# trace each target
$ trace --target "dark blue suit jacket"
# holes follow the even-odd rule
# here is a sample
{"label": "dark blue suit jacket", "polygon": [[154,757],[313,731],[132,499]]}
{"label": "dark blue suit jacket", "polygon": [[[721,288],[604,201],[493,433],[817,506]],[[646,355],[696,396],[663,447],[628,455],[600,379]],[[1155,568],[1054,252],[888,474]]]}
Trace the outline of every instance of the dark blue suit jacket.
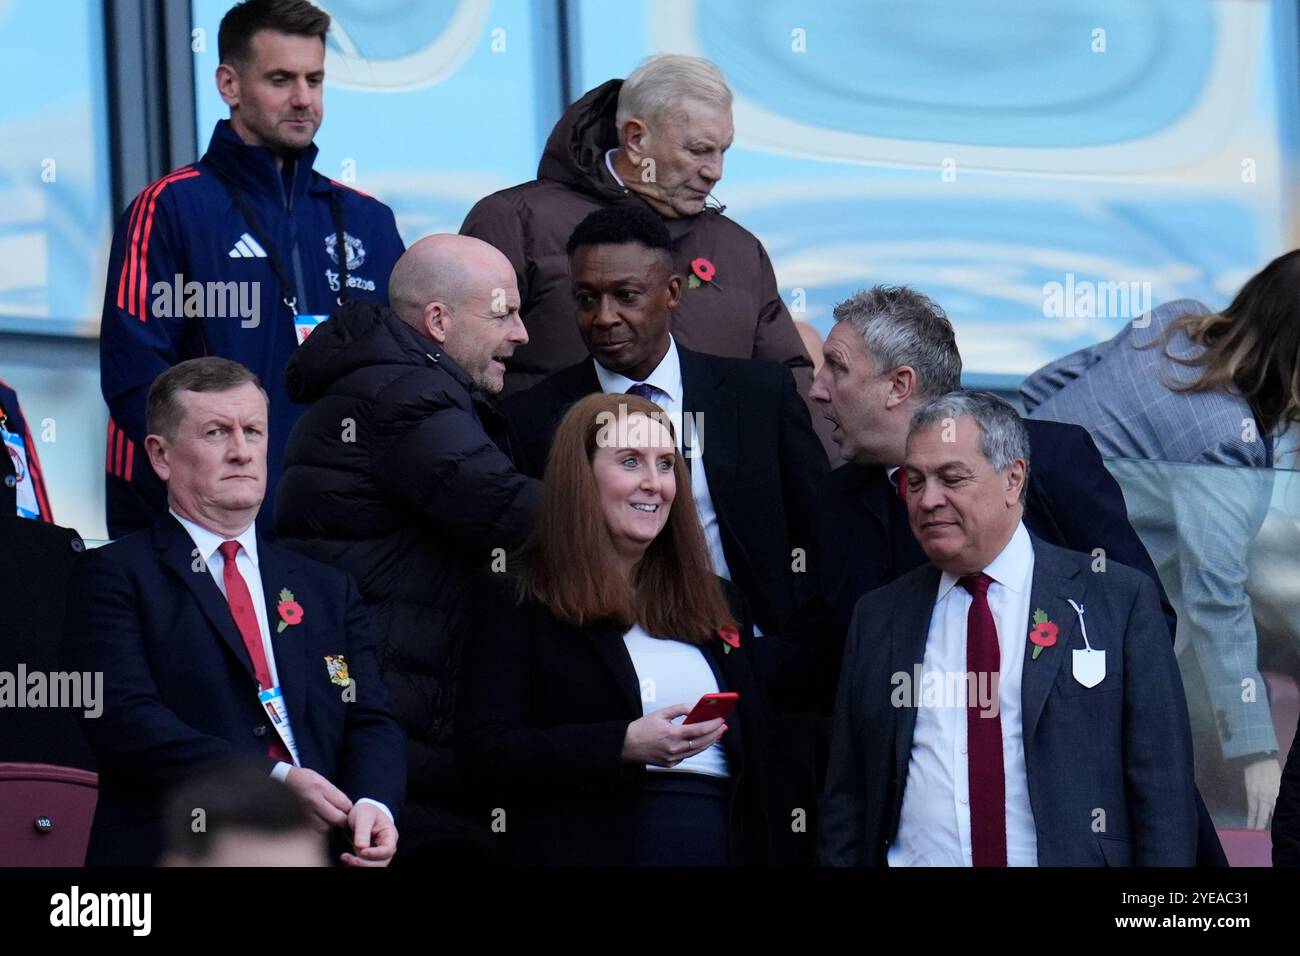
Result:
{"label": "dark blue suit jacket", "polygon": [[[1021,679],[1023,735],[1029,794],[1037,837],[1038,863],[1043,866],[1192,866],[1197,856],[1197,814],[1190,732],[1178,668],[1152,579],[1112,561],[1104,573],[1093,573],[1091,555],[1068,551],[1032,538],[1035,557],[1029,608],[1042,609],[1061,627],[1057,642],[1034,661],[1027,641],[1033,620],[1024,621],[1026,648]],[[917,714],[915,706],[893,706],[894,674],[912,674],[923,662],[941,572],[930,563],[863,597],[853,614],[835,714],[830,767],[823,799],[820,856],[829,865],[883,865],[898,828]],[[1086,646],[1069,598],[1085,607],[1091,647],[1106,651],[1104,680],[1085,689],[1072,677],[1072,652]]]}
{"label": "dark blue suit jacket", "polygon": [[[97,718],[84,718],[81,726],[100,763],[100,790],[87,859],[87,865],[150,865],[161,851],[161,816],[168,791],[205,765],[228,759],[261,759],[269,774],[276,761],[266,755],[272,730],[257,696],[252,666],[227,604],[209,571],[199,562],[187,531],[170,514],[151,528],[85,554],[71,582],[62,656],[66,668],[104,674],[103,713]],[[376,640],[354,582],[346,574],[259,539],[258,553],[277,669],[302,765],[323,775],[353,799],[372,797],[396,812],[402,806],[406,774],[404,733],[389,709],[389,697],[379,674]],[[302,621],[277,634],[279,592],[287,587],[304,610]],[[324,657],[343,655],[355,695],[331,681]]]}

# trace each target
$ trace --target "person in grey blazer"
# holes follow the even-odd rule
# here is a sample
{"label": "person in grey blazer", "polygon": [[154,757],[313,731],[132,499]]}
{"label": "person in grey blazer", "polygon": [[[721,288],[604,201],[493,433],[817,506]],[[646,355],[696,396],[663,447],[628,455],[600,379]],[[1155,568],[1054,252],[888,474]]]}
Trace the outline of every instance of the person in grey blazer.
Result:
{"label": "person in grey blazer", "polygon": [[819,857],[824,865],[1067,866],[1192,866],[1196,857],[1197,826],[1190,732],[1181,681],[1152,579],[1112,561],[1095,574],[1093,556],[1051,546],[1029,535],[1022,522],[1029,450],[1024,425],[1011,405],[986,392],[953,392],[918,407],[909,430],[904,468],[909,522],[930,562],[860,599],[851,624],[835,715]]}
{"label": "person in grey blazer", "polygon": [[1194,300],[1172,301],[1134,320],[1111,339],[1068,355],[1034,372],[1020,391],[1030,417],[1078,424],[1087,428],[1126,493],[1132,522],[1146,544],[1179,615],[1177,647],[1189,685],[1196,739],[1209,742],[1198,752],[1198,779],[1221,825],[1268,828],[1281,781],[1278,745],[1258,664],[1258,641],[1248,582],[1249,552],[1267,515],[1272,488],[1273,439],[1295,420],[1299,400],[1293,382],[1300,351],[1300,311],[1295,304],[1300,286],[1300,254],[1293,252],[1277,259],[1246,283],[1228,308],[1216,314]]}

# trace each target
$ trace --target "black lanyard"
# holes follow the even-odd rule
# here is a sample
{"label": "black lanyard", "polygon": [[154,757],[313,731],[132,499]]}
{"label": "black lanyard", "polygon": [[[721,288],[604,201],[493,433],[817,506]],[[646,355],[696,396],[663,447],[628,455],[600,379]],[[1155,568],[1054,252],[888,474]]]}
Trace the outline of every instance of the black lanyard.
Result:
{"label": "black lanyard", "polygon": [[[282,259],[258,222],[245,198],[233,183],[209,164],[205,164],[215,177],[225,188],[234,204],[246,222],[253,237],[264,250],[280,286],[282,300],[294,316],[298,315],[296,296],[292,294],[295,286]],[[341,203],[335,191],[330,191],[329,198],[333,224],[336,236],[336,256],[340,269],[338,304],[343,305],[347,296],[348,277],[346,236]]]}

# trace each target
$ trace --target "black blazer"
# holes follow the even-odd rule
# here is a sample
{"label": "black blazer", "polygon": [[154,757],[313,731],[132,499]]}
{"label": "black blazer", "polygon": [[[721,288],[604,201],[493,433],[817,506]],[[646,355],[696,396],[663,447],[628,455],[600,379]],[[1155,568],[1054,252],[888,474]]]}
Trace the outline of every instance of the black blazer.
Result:
{"label": "black blazer", "polygon": [[[531,599],[516,603],[512,581],[485,574],[474,596],[473,639],[466,642],[458,692],[456,752],[463,777],[481,799],[484,823],[496,822],[502,861],[527,865],[629,865],[634,862],[634,835],[646,772],[644,765],[623,762],[622,751],[627,725],[644,714],[640,686],[619,625],[595,624],[581,628],[558,622],[546,607]],[[741,646],[724,654],[720,638],[702,647],[721,689],[741,695],[722,738],[732,775],[731,833],[739,836],[736,864],[762,865],[789,861],[790,816],[773,805],[767,710],[752,658],[755,641],[750,624],[741,612]],[[743,602],[735,588],[723,582],[734,605]]]}
{"label": "black blazer", "polygon": [[[7,601],[0,615],[0,672],[15,674],[21,663],[29,673],[58,671],[59,646],[67,607],[66,596],[67,583],[86,547],[76,531],[42,521],[17,517],[11,488],[6,512],[0,513],[0,581]],[[97,765],[83,738],[73,709],[9,707],[0,707],[0,762],[33,762],[76,767],[94,771]],[[0,508],[4,508],[4,485],[0,481]],[[10,463],[5,453],[3,465]]]}
{"label": "black blazer", "polygon": [[[262,760],[269,775],[275,761],[266,754],[272,729],[257,696],[252,664],[225,599],[206,568],[195,563],[192,538],[169,514],[152,527],[85,554],[71,580],[63,650],[65,668],[104,673],[102,715],[81,722],[99,764],[99,797],[90,838],[87,865],[151,865],[162,848],[161,817],[166,794],[196,771],[225,760]],[[405,789],[406,753],[403,730],[389,709],[389,695],[380,677],[374,633],[354,581],[340,572],[258,538],[259,563],[277,669],[302,765],[326,777],[353,800],[370,796],[398,814]],[[278,633],[276,609],[281,589],[289,589],[304,611],[300,622]],[[352,682],[350,696],[332,677],[325,656],[344,657]]]}
{"label": "black blazer", "polygon": [[[723,550],[734,583],[742,589],[752,608],[755,622],[764,633],[779,631],[792,608],[798,575],[792,550],[808,547],[816,485],[830,469],[825,452],[813,429],[805,402],[799,396],[789,369],[776,363],[711,356],[678,346],[684,394],[682,408],[702,420],[703,456],[689,463],[696,468],[702,460],[718,519]],[[506,400],[503,407],[510,424],[512,450],[519,470],[541,478],[556,427],[575,400],[601,390],[591,357]]]}
{"label": "black blazer", "polygon": [[[816,502],[813,535],[806,574],[800,579],[797,607],[783,633],[809,651],[816,645],[818,677],[804,682],[808,695],[805,704],[828,713],[833,704],[845,639],[855,605],[862,596],[928,562],[910,529],[905,505],[884,468],[847,463],[834,470],[822,482]],[[1043,420],[1024,419],[1030,443],[1030,467],[1023,523],[1038,539],[1072,551],[1090,553],[1096,548],[1104,549],[1107,562],[1117,562],[1144,573],[1154,581],[1172,637],[1177,620],[1148,552],[1129,522],[1121,488],[1106,469],[1088,432],[1081,427]]]}

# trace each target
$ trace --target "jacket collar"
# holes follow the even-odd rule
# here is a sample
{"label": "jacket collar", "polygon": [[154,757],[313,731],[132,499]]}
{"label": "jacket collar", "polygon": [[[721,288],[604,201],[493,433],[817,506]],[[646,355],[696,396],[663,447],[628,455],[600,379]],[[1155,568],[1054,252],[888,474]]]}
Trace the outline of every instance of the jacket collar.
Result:
{"label": "jacket collar", "polygon": [[841,495],[859,503],[885,528],[890,528],[892,524],[888,510],[891,496],[898,494],[889,480],[886,468],[876,465],[864,465],[851,461],[846,461],[829,473],[827,480]]}
{"label": "jacket collar", "polygon": [[[237,135],[228,119],[221,119],[216,126],[202,161],[241,190],[249,195],[261,197],[283,204],[288,195],[282,173],[271,151],[265,147],[248,145]],[[319,150],[314,143],[298,152],[294,160],[295,168],[289,178],[294,198],[306,194],[313,183],[313,164]]]}
{"label": "jacket collar", "polygon": [[616,623],[600,622],[591,626],[580,628],[595,653],[609,671],[621,693],[628,713],[641,717],[643,708],[639,682],[631,657],[622,638],[627,629]]}
{"label": "jacket collar", "polygon": [[[227,602],[204,563],[195,557],[195,543],[190,534],[175,517],[169,514],[154,524],[152,531],[155,548],[161,561],[187,588],[218,635],[253,680],[254,669]],[[263,588],[277,671],[289,708],[291,722],[305,719],[304,642],[293,627],[277,634],[275,609],[279,603],[279,590],[293,587],[295,565],[284,550],[258,538],[259,581],[245,583]]]}
{"label": "jacket collar", "polygon": [[[1066,658],[1072,656],[1070,648],[1078,627],[1078,617],[1069,601],[1084,607],[1091,574],[1080,574],[1080,565],[1070,552],[1050,545],[1031,535],[1035,559],[1031,590],[1030,615],[1041,609],[1059,628],[1057,640],[1053,648],[1045,648],[1037,661],[1032,660],[1033,645],[1027,646],[1022,668],[1021,707],[1024,743],[1027,751],[1033,738],[1048,695]],[[1023,639],[1027,642],[1031,623],[1026,620]]]}
{"label": "jacket collar", "polygon": [[488,404],[487,398],[475,385],[466,371],[434,341],[420,334],[400,319],[389,309],[381,307],[376,313],[377,319],[388,327],[404,355],[410,357],[403,360],[418,364],[421,360],[447,373],[468,395],[474,404]]}
{"label": "jacket collar", "polygon": [[547,381],[551,383],[563,398],[569,400],[565,403],[565,407],[575,401],[588,395],[603,391],[595,370],[595,359],[589,356],[580,362],[559,371]]}
{"label": "jacket collar", "polygon": [[466,371],[449,355],[434,343],[430,342],[426,352],[427,360],[445,372],[459,385],[464,389],[472,403],[476,405],[489,405],[487,396],[482,393],[472,381]]}

